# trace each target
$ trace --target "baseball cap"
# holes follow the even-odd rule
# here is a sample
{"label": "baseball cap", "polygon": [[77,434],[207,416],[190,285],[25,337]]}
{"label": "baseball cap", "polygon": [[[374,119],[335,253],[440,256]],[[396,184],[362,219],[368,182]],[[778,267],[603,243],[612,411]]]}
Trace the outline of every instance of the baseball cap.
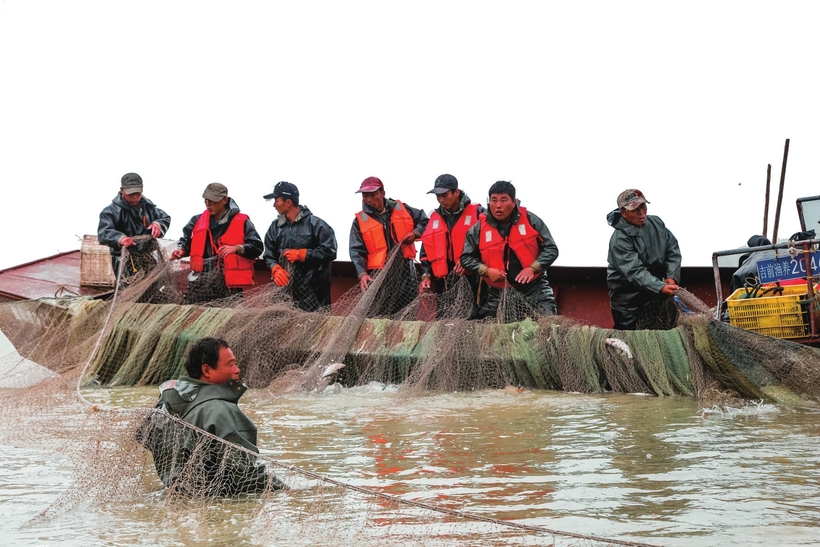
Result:
{"label": "baseball cap", "polygon": [[121,183],[121,188],[126,194],[141,193],[143,192],[143,182],[139,174],[133,173],[128,173],[122,176]]}
{"label": "baseball cap", "polygon": [[206,188],[203,193],[202,197],[211,201],[216,202],[220,201],[228,196],[228,191],[227,187],[220,183],[210,183]]}
{"label": "baseball cap", "polygon": [[298,199],[299,195],[299,190],[295,185],[286,181],[279,181],[274,187],[272,192],[263,196],[265,200],[275,199],[280,196],[286,198],[294,199],[294,198]]}
{"label": "baseball cap", "polygon": [[435,180],[434,188],[426,193],[442,194],[452,190],[458,189],[458,181],[453,175],[447,174],[442,174]]}
{"label": "baseball cap", "polygon": [[619,194],[617,200],[618,208],[625,208],[630,211],[635,209],[644,203],[650,204],[649,203],[644,194],[639,190],[635,189],[629,189]]}
{"label": "baseball cap", "polygon": [[375,191],[379,189],[384,189],[384,185],[380,179],[376,177],[368,177],[361,183],[360,188],[355,193],[371,192]]}

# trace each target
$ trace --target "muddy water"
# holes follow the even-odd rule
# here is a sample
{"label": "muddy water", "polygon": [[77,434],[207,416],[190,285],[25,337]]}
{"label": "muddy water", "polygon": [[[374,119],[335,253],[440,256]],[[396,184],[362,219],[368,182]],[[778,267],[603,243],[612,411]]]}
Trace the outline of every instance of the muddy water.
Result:
{"label": "muddy water", "polygon": [[[263,454],[347,482],[451,508],[563,530],[663,545],[817,545],[820,531],[820,415],[815,410],[753,405],[741,410],[705,410],[693,399],[613,395],[595,396],[545,392],[492,391],[428,396],[406,400],[376,385],[311,396],[301,395],[273,398],[262,392],[248,392],[241,406],[258,426]],[[69,513],[56,520],[21,529],[21,525],[42,510],[68,486],[69,474],[50,467],[45,454],[0,447],[0,514],[0,528],[6,545],[199,545],[195,537],[177,533],[167,544],[145,533],[152,528],[150,507],[162,493],[145,493],[145,518],[138,508],[127,516]],[[87,391],[85,395],[97,402],[122,407],[150,405],[156,397],[156,388]],[[234,535],[232,519],[224,519],[224,536]],[[226,544],[255,544],[247,538]],[[290,545],[285,537],[277,545]]]}

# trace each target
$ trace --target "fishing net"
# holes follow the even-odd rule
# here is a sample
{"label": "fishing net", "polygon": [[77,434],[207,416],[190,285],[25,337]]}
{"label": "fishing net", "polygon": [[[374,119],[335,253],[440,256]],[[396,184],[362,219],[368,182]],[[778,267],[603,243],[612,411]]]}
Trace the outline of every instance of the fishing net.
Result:
{"label": "fishing net", "polygon": [[[135,409],[93,403],[93,392],[115,386],[156,385],[185,374],[184,357],[197,339],[212,335],[227,340],[236,354],[244,380],[259,401],[293,391],[320,393],[331,386],[393,385],[397,391],[396,401],[431,393],[499,388],[560,390],[587,393],[623,392],[665,396],[695,396],[708,403],[754,399],[787,404],[812,404],[820,400],[820,353],[817,349],[754,334],[714,320],[711,310],[686,290],[679,291],[679,306],[659,309],[676,327],[664,330],[617,331],[581,324],[532,306],[513,289],[503,290],[495,319],[469,320],[475,296],[465,278],[448,278],[444,293],[408,296],[408,283],[417,281],[406,260],[393,252],[366,293],[355,286],[329,309],[304,312],[309,289],[292,270],[292,286],[265,285],[242,291],[226,289],[215,263],[202,275],[192,275],[185,262],[169,261],[158,247],[149,252],[150,260],[131,261],[126,252],[120,264],[141,266],[124,277],[110,301],[65,298],[0,305],[0,327],[3,333],[0,417],[0,444],[53,451],[73,473],[74,483],[30,525],[88,506],[104,511],[150,511],[155,523],[185,515],[207,537],[213,519],[231,517],[254,543],[286,538],[283,544],[369,545],[644,544],[633,540],[598,537],[525,522],[497,518],[427,501],[422,492],[386,492],[377,485],[361,486],[278,462],[275,458],[236,446],[152,407],[154,399]],[[233,540],[213,531],[210,544],[230,544]],[[160,476],[173,477],[163,489]]]}

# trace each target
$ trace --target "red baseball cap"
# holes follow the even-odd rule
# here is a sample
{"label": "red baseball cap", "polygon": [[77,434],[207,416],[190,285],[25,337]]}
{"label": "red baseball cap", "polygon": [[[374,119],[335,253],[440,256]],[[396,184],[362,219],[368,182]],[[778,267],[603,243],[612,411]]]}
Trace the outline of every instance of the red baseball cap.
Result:
{"label": "red baseball cap", "polygon": [[355,193],[373,192],[379,189],[384,189],[384,185],[380,179],[376,177],[368,177],[361,183],[360,188]]}

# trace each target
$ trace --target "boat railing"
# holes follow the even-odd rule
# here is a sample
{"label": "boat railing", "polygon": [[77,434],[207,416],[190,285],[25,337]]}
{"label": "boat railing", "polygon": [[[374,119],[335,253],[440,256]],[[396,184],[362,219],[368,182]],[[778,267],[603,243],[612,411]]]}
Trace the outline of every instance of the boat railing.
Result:
{"label": "boat railing", "polygon": [[[783,242],[769,245],[750,247],[745,247],[729,250],[713,252],[712,261],[717,301],[715,312],[716,319],[720,319],[721,312],[724,299],[718,261],[719,257],[744,254],[770,250],[787,250],[793,248],[802,248],[801,256],[806,274],[805,279],[807,287],[807,298],[809,302],[809,311],[810,337],[814,338],[818,336],[816,323],[814,315],[815,310],[813,278],[816,270],[820,275],[820,267],[812,268],[812,247],[820,245],[820,239],[810,239],[806,240]],[[792,260],[799,260],[795,255]]]}

